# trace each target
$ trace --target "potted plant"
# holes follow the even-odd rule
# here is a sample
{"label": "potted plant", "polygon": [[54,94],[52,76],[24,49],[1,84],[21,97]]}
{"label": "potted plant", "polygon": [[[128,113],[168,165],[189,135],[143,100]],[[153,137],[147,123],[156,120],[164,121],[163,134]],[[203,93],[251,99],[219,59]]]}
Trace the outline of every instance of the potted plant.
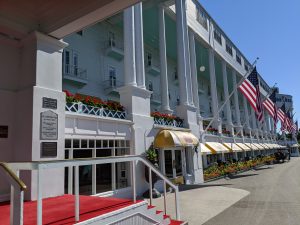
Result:
{"label": "potted plant", "polygon": [[[145,156],[157,169],[158,167],[158,155],[156,149],[153,148],[153,143],[146,152],[145,155]],[[161,196],[161,195],[154,187],[155,183],[159,180],[159,178],[155,172],[153,172],[151,173],[152,179],[152,196],[153,198],[157,198]],[[149,183],[149,171],[148,167],[145,167],[145,178],[148,183]],[[143,197],[148,198],[150,197],[150,190],[146,190],[148,191],[144,192]]]}

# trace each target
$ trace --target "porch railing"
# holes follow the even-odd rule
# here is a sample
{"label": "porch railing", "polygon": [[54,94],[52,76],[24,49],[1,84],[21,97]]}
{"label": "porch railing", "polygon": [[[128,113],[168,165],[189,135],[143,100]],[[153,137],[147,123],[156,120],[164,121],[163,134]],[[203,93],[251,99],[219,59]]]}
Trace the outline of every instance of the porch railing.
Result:
{"label": "porch railing", "polygon": [[73,102],[71,103],[66,103],[65,109],[67,112],[71,112],[81,114],[85,114],[97,116],[102,117],[108,117],[120,119],[126,119],[126,112],[124,111],[119,111],[103,108],[92,106],[87,105],[80,102]]}
{"label": "porch railing", "polygon": [[[167,201],[166,197],[167,189],[167,184],[174,190],[175,196],[175,203],[176,219],[180,221],[179,194],[178,186],[174,184],[164,175],[150,162],[142,156],[132,156],[130,155],[126,156],[119,156],[109,157],[63,160],[46,161],[28,162],[9,163],[5,164],[8,169],[16,172],[14,178],[10,181],[12,190],[16,189],[21,191],[11,193],[11,203],[16,199],[20,199],[19,203],[21,207],[13,207],[11,218],[16,222],[10,224],[23,225],[23,196],[24,186],[18,183],[19,171],[26,170],[36,171],[37,208],[37,225],[43,225],[42,216],[42,209],[43,189],[42,185],[44,177],[43,175],[43,171],[56,168],[65,168],[74,169],[75,173],[74,175],[75,181],[74,189],[75,197],[75,211],[74,213],[76,222],[80,220],[80,215],[79,211],[80,207],[79,188],[79,166],[86,166],[90,165],[96,168],[96,165],[129,162],[131,163],[131,176],[132,198],[135,204],[137,195],[136,191],[137,189],[136,174],[136,164],[139,162],[145,165],[145,169],[149,169],[150,206],[152,203],[152,172],[154,173],[163,180],[164,194],[163,192],[164,204],[164,213],[167,214]],[[94,174],[96,170],[92,170],[92,186],[95,191],[96,189],[96,175]]]}
{"label": "porch railing", "polygon": [[167,120],[163,118],[155,118],[154,116],[154,124],[159,125],[166,126],[179,127],[183,127],[183,122],[174,120]]}

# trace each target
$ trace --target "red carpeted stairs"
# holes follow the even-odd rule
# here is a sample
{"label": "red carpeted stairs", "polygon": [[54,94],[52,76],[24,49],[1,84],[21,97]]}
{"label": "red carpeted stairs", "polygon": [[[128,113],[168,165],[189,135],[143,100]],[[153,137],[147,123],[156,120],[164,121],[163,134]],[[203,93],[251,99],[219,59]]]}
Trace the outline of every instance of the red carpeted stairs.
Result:
{"label": "red carpeted stairs", "polygon": [[[75,204],[74,203],[75,197],[72,195],[64,195],[60,196],[51,198],[43,199],[43,224],[52,225],[70,225],[75,223],[74,213],[75,209]],[[83,221],[112,212],[119,210],[123,208],[135,205],[132,200],[115,198],[103,197],[84,196],[80,196],[80,221]],[[31,225],[36,224],[37,205],[37,201],[28,201],[24,203],[24,225]],[[0,203],[0,225],[9,225],[10,211],[10,205],[8,201],[4,203]],[[162,216],[164,224],[178,225],[184,223],[181,221],[177,221],[171,220],[169,216]],[[163,214],[163,212],[155,210],[153,206],[149,206],[147,211],[153,210],[156,214]],[[142,202],[141,200],[136,203]]]}

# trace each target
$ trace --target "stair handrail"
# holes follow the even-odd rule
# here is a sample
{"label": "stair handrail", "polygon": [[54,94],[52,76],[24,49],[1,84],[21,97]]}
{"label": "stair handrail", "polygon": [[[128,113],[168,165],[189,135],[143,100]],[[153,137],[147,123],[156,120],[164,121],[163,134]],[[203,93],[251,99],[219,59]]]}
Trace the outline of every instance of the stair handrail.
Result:
{"label": "stair handrail", "polygon": [[20,179],[8,165],[8,163],[4,162],[0,162],[0,169],[1,167],[4,171],[8,176],[6,176],[10,179],[11,183],[15,186],[13,187],[18,187],[19,189],[23,191],[27,189],[27,187],[24,182]]}
{"label": "stair handrail", "polygon": [[163,180],[164,184],[164,213],[166,214],[167,210],[166,203],[166,184],[173,188],[175,196],[175,203],[176,219],[180,221],[179,196],[179,190],[177,186],[149,161],[144,157],[140,155],[126,155],[122,156],[97,157],[87,158],[66,159],[58,160],[49,160],[25,162],[12,162],[8,163],[9,167],[18,172],[22,170],[37,170],[36,177],[37,175],[37,224],[40,225],[42,224],[42,182],[43,177],[41,171],[47,169],[61,168],[70,167],[68,168],[74,167],[75,175],[75,189],[74,193],[75,197],[75,220],[79,222],[79,166],[91,165],[106,164],[126,162],[131,162],[132,170],[132,180],[133,198],[133,202],[136,202],[136,176],[135,172],[136,166],[136,162],[141,161],[149,170],[149,179],[150,201],[150,206],[152,203],[152,171],[156,174]]}
{"label": "stair handrail", "polygon": [[9,163],[4,162],[0,162],[0,168],[2,168],[6,175],[11,185],[10,206],[10,224],[17,225],[23,225],[23,212],[24,196],[24,192],[27,188],[27,187],[23,181],[19,178],[19,172],[15,173],[15,172],[9,165]]}

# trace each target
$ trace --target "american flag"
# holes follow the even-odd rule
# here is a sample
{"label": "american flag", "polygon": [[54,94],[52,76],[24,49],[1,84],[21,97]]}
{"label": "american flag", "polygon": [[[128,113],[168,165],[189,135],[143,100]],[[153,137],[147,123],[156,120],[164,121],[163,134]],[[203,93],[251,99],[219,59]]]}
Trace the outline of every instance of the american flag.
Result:
{"label": "american flag", "polygon": [[239,87],[240,90],[243,94],[248,100],[251,106],[254,110],[256,113],[256,114],[258,121],[262,123],[264,118],[263,113],[263,107],[261,98],[260,93],[259,81],[257,72],[256,67],[255,67],[250,74],[242,83]]}
{"label": "american flag", "polygon": [[286,110],[285,103],[283,103],[283,104],[279,110],[278,111],[278,118],[280,119],[281,123],[281,129],[282,131],[286,131],[287,127],[287,119],[288,119],[286,114]]}
{"label": "american flag", "polygon": [[276,126],[278,121],[278,112],[276,104],[276,93],[274,89],[273,92],[268,98],[267,96],[267,98],[263,103],[263,105],[271,116],[272,116],[274,123],[275,130],[276,130]]}

